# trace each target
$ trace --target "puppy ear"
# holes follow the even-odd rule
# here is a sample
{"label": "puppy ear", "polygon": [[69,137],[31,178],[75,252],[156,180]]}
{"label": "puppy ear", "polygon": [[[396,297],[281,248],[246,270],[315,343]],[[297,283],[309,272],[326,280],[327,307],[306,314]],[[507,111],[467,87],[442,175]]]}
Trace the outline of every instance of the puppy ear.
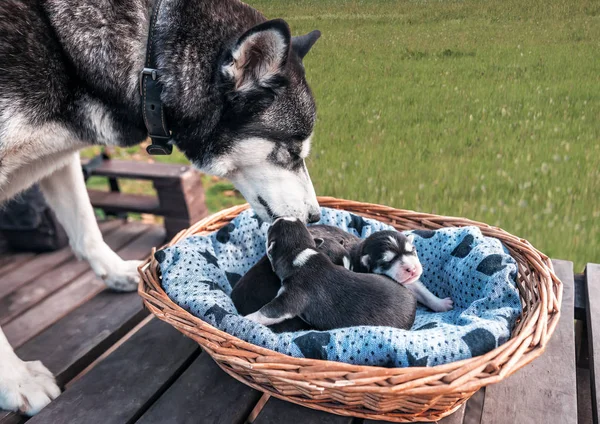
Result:
{"label": "puppy ear", "polygon": [[320,37],[322,33],[318,30],[315,30],[305,35],[292,37],[292,46],[293,50],[294,50],[302,60],[305,56]]}
{"label": "puppy ear", "polygon": [[314,241],[316,245],[316,248],[320,248],[323,244],[324,243],[324,239],[320,238],[314,238]]}
{"label": "puppy ear", "polygon": [[235,91],[247,91],[259,86],[268,87],[277,79],[288,58],[291,42],[291,36],[289,28],[286,22],[280,19],[276,19],[262,23],[252,28],[242,35],[231,50],[231,61],[225,64],[222,69],[224,75],[232,80]]}
{"label": "puppy ear", "polygon": [[352,270],[352,267],[350,258],[347,256],[343,256],[342,261],[343,261],[343,265],[346,269],[351,270]]}
{"label": "puppy ear", "polygon": [[275,242],[273,241],[268,245],[267,250],[267,255],[270,259],[271,258],[273,249],[275,245]]}
{"label": "puppy ear", "polygon": [[340,245],[344,247],[345,247],[345,241],[342,239],[340,239],[339,242]]}
{"label": "puppy ear", "polygon": [[368,270],[370,270],[370,259],[369,255],[363,255],[360,260],[361,264]]}

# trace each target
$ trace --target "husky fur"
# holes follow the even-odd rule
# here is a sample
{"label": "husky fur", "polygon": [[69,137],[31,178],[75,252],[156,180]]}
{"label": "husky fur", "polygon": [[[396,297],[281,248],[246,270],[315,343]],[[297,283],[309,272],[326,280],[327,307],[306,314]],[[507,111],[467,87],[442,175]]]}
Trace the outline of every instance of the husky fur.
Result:
{"label": "husky fur", "polygon": [[[47,200],[67,232],[74,252],[88,261],[96,274],[112,289],[126,291],[137,288],[137,261],[123,261],[105,244],[96,223],[83,180],[78,151],[86,146],[132,146],[147,139],[138,89],[140,73],[144,66],[153,0],[1,0],[0,5],[0,204],[38,181]],[[199,170],[231,179],[262,219],[270,221],[285,214],[310,223],[320,219],[315,193],[304,160],[309,153],[316,112],[313,97],[305,79],[302,60],[319,36],[318,31],[294,38],[284,20],[268,20],[257,11],[238,0],[162,0],[153,34],[159,79],[163,86],[162,99],[174,143]],[[59,393],[50,373],[39,363],[25,363],[17,358],[0,330],[0,407],[34,415]]]}

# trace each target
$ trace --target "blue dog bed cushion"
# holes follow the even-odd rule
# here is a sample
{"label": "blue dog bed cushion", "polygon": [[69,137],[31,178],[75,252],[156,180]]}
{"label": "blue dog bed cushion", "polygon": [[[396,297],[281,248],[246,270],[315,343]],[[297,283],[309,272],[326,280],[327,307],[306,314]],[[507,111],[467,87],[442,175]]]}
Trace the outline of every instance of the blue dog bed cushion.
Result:
{"label": "blue dog bed cushion", "polygon": [[[175,245],[156,252],[155,256],[160,264],[163,289],[175,303],[215,327],[248,342],[295,357],[341,361],[352,364],[397,367],[439,365],[484,354],[508,340],[516,320],[521,314],[521,302],[516,286],[517,264],[498,239],[483,236],[477,227],[445,228],[434,231],[428,230],[405,231],[415,234],[415,246],[424,271],[421,280],[433,293],[442,298],[450,296],[454,301],[454,310],[438,314],[422,306],[418,307],[414,325],[410,331],[386,327],[364,326],[325,331],[305,331],[276,334],[268,328],[240,316],[230,298],[232,287],[265,253],[265,242],[268,226],[251,210],[246,210],[220,230],[209,235],[189,237]],[[390,226],[340,210],[322,208],[321,224],[333,225],[364,238],[377,231],[394,229]]]}

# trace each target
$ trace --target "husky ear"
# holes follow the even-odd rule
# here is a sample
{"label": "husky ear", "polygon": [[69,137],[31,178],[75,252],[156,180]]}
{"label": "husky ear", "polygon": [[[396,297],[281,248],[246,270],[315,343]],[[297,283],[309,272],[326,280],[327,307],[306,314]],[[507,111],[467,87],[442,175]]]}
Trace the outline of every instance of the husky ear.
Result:
{"label": "husky ear", "polygon": [[231,78],[236,91],[249,90],[258,86],[267,87],[276,81],[288,58],[291,42],[290,30],[286,22],[280,19],[276,19],[262,23],[252,28],[242,35],[231,50],[231,61],[225,64],[222,70],[226,77]]}
{"label": "husky ear", "polygon": [[306,35],[292,37],[292,48],[298,55],[302,59],[304,58],[311,48],[321,36],[321,32],[318,30],[314,30]]}
{"label": "husky ear", "polygon": [[314,241],[316,245],[316,248],[320,248],[323,244],[324,243],[324,239],[320,238],[314,238]]}

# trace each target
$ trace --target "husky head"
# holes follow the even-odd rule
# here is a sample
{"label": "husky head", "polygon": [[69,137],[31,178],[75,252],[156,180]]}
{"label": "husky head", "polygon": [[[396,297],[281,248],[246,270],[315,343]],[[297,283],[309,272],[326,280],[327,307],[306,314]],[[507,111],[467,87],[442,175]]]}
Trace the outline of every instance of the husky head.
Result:
{"label": "husky head", "polygon": [[321,35],[317,30],[301,37],[291,37],[288,25],[282,20],[272,20],[260,24],[247,31],[228,47],[218,63],[217,78],[223,99],[222,111],[210,141],[211,149],[194,163],[205,172],[230,179],[255,210],[260,217],[269,222],[281,216],[295,217],[304,222],[315,222],[319,220],[320,214],[315,192],[304,161],[309,153],[316,112],[315,104],[309,87],[306,82],[302,59]]}

